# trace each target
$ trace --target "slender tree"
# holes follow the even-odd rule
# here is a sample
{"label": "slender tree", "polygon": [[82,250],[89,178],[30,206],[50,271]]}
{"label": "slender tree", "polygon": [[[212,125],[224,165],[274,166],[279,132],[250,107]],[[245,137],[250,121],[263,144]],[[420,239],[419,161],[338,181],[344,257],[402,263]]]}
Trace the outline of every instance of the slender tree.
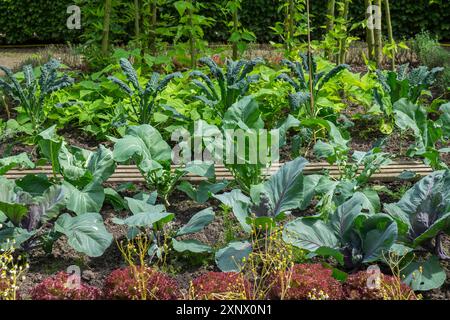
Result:
{"label": "slender tree", "polygon": [[197,64],[196,43],[196,41],[195,36],[193,31],[194,27],[193,14],[194,16],[193,9],[194,4],[193,0],[189,0],[188,3],[188,23],[190,28],[189,33],[189,43],[191,59],[191,68],[196,68]]}
{"label": "slender tree", "polygon": [[[238,9],[238,5],[235,5],[232,12],[233,20],[233,33],[237,33],[238,31],[239,26]],[[238,44],[237,42],[233,42],[232,47],[232,58],[233,60],[237,60],[238,58]]]}
{"label": "slender tree", "polygon": [[112,4],[112,0],[105,0],[104,11],[103,31],[102,38],[102,52],[103,56],[108,54],[109,46],[110,23],[111,19]]}
{"label": "slender tree", "polygon": [[140,37],[140,5],[139,0],[134,0],[134,7],[135,13],[134,11],[135,25],[135,35],[136,39],[139,39]]}
{"label": "slender tree", "polygon": [[[375,40],[374,35],[374,29],[367,26],[366,31],[366,40],[368,48],[368,56],[369,60],[374,60],[374,44]],[[365,6],[367,22],[371,17],[371,14],[369,10],[369,9],[372,5],[372,0],[365,0]]]}
{"label": "slender tree", "polygon": [[375,58],[377,65],[378,69],[382,67],[383,58],[383,54],[382,50],[383,50],[382,29],[382,0],[376,0],[376,2],[375,2],[379,9],[378,8],[379,13],[380,25],[375,27],[374,35],[375,41]]}
{"label": "slender tree", "polygon": [[151,25],[150,31],[149,34],[149,47],[153,55],[156,56],[157,54],[157,49],[156,45],[157,37],[157,30],[156,32],[158,22],[157,18],[158,8],[158,0],[152,0],[150,7]]}
{"label": "slender tree", "polygon": [[288,9],[288,30],[287,34],[288,38],[286,43],[287,47],[288,48],[286,48],[289,53],[292,51],[292,42],[294,38],[295,28],[295,4],[294,0],[289,0],[288,6],[287,11]]}
{"label": "slender tree", "polygon": [[[334,27],[335,15],[335,11],[336,1],[334,0],[330,0],[328,1],[327,12],[327,17],[326,30],[327,32],[331,32],[332,31]],[[327,49],[326,52],[326,56],[328,60],[332,60],[332,51],[331,49]]]}
{"label": "slender tree", "polygon": [[310,4],[309,0],[306,0],[307,17],[307,21],[308,43],[308,58],[309,80],[310,102],[310,108],[311,114],[315,114],[315,103],[314,99],[313,90],[312,67],[312,59],[311,40],[311,36],[310,15]]}
{"label": "slender tree", "polygon": [[385,7],[386,23],[388,34],[389,41],[393,49],[392,56],[392,61],[391,65],[393,72],[395,69],[396,49],[396,46],[393,34],[393,33],[390,10],[390,5],[389,0],[385,0]]}
{"label": "slender tree", "polygon": [[[339,40],[339,52],[337,64],[341,64],[345,63],[346,49],[346,38],[343,38]],[[344,5],[340,14],[340,18],[341,17],[343,22],[346,23],[348,18],[350,0],[344,0]]]}

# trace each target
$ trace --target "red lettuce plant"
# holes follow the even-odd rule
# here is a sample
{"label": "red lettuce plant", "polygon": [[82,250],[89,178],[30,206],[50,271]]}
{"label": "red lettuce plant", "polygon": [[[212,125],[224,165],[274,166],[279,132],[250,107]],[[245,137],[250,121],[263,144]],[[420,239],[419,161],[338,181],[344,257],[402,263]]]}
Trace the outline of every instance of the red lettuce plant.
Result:
{"label": "red lettuce plant", "polygon": [[296,264],[290,270],[278,274],[273,282],[270,296],[274,299],[299,300],[338,300],[344,298],[341,283],[332,277],[332,271],[324,267],[320,264]]}
{"label": "red lettuce plant", "polygon": [[108,277],[105,282],[104,291],[105,298],[115,300],[175,300],[179,298],[180,294],[178,286],[175,280],[162,273],[147,267],[128,267],[120,269],[114,270]]}
{"label": "red lettuce plant", "polygon": [[374,274],[365,271],[361,271],[357,273],[349,276],[343,286],[343,288],[346,299],[351,300],[417,300],[417,297],[409,286],[403,283],[399,278],[382,274],[378,277],[374,277],[375,281],[368,278]]}
{"label": "red lettuce plant", "polygon": [[45,279],[31,290],[31,298],[34,300],[95,300],[101,298],[101,292],[98,288],[84,284],[80,284],[79,288],[72,288],[68,285],[69,275],[63,271],[53,276]]}
{"label": "red lettuce plant", "polygon": [[192,281],[191,290],[191,298],[198,300],[242,300],[251,298],[251,285],[249,281],[245,279],[242,274],[234,272],[208,272],[198,277]]}

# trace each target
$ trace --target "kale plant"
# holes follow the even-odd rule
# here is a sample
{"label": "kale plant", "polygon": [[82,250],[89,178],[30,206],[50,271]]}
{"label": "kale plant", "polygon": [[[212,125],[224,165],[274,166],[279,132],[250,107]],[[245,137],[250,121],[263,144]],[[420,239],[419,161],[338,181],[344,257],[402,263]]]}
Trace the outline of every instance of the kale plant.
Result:
{"label": "kale plant", "polygon": [[191,81],[200,89],[201,95],[194,97],[201,101],[214,110],[218,117],[222,118],[228,109],[235,103],[247,94],[251,84],[259,80],[259,75],[249,75],[254,69],[256,65],[264,61],[259,58],[251,60],[238,60],[240,61],[227,60],[226,64],[227,66],[226,71],[221,69],[211,58],[207,57],[198,60],[209,68],[211,77],[217,81],[218,87],[214,84],[213,80],[204,73],[197,70],[191,72],[191,77],[198,78],[202,80],[195,79]]}
{"label": "kale plant", "polygon": [[165,89],[172,79],[182,77],[181,73],[177,72],[168,75],[162,79],[160,79],[160,74],[155,72],[154,72],[144,88],[140,85],[137,73],[128,59],[122,58],[120,60],[120,65],[126,77],[133,88],[133,89],[127,84],[121,80],[115,77],[109,77],[109,79],[118,85],[122,91],[129,96],[133,114],[138,124],[150,124],[153,114],[158,106],[157,101],[159,94]]}
{"label": "kale plant", "polygon": [[391,102],[393,104],[403,98],[408,99],[411,103],[416,103],[424,90],[428,90],[434,83],[438,74],[445,69],[441,67],[437,67],[430,70],[425,66],[420,66],[417,68],[409,70],[409,64],[398,66],[398,72],[390,71],[385,74],[382,71],[378,70],[376,72],[378,79],[382,87],[384,92],[390,96]]}
{"label": "kale plant", "polygon": [[16,77],[9,68],[0,66],[0,69],[6,73],[6,80],[0,78],[0,89],[2,90],[14,100],[18,102],[20,107],[22,107],[31,122],[33,130],[37,130],[45,120],[44,104],[46,100],[52,93],[67,87],[73,84],[74,80],[67,75],[59,76],[57,71],[60,66],[59,60],[52,59],[41,67],[41,74],[38,80],[35,78],[32,66],[28,65],[24,66],[23,71],[25,79],[24,84],[21,85]]}
{"label": "kale plant", "polygon": [[[294,76],[291,76],[285,73],[281,74],[278,79],[285,81],[291,85],[294,88],[295,92],[289,95],[289,101],[292,111],[304,111],[312,117],[316,116],[315,111],[311,109],[310,103],[311,95],[312,94],[315,102],[316,101],[319,93],[323,86],[343,70],[349,68],[349,66],[345,64],[341,64],[335,67],[329,72],[317,72],[317,64],[313,56],[310,61],[309,55],[303,54],[299,54],[302,60],[301,62],[295,61],[295,62],[285,59],[281,62],[289,68]],[[310,92],[309,77],[310,72],[312,77],[312,92]]]}

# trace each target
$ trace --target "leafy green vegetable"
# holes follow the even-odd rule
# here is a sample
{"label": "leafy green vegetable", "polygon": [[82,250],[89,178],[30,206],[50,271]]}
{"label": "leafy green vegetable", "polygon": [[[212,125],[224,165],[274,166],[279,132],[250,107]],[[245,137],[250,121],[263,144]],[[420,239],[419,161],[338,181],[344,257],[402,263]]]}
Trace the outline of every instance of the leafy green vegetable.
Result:
{"label": "leafy green vegetable", "polygon": [[363,263],[370,263],[378,260],[382,257],[383,253],[388,252],[397,238],[397,224],[389,216],[382,214],[366,214],[362,212],[363,208],[363,200],[359,194],[355,194],[352,198],[348,200],[338,207],[335,212],[331,214],[328,221],[324,221],[319,216],[298,218],[293,221],[286,224],[283,234],[283,238],[286,242],[302,249],[308,250],[312,253],[335,257],[339,261],[344,262],[345,267],[349,268],[353,268]]}
{"label": "leafy green vegetable", "polygon": [[400,201],[394,204],[386,204],[384,207],[386,212],[396,220],[399,230],[399,240],[408,245],[414,248],[420,246],[436,254],[441,258],[448,258],[443,250],[440,235],[450,232],[450,171],[437,171],[422,179],[406,192]]}
{"label": "leafy green vegetable", "polygon": [[66,75],[59,77],[57,71],[60,66],[59,60],[52,59],[40,68],[40,79],[36,79],[31,65],[24,66],[23,71],[25,79],[25,83],[21,85],[10,69],[0,66],[0,70],[4,71],[8,81],[0,78],[0,89],[17,101],[24,111],[31,122],[33,130],[37,130],[41,124],[45,121],[44,102],[52,93],[71,85],[75,81]]}
{"label": "leafy green vegetable", "polygon": [[59,232],[67,236],[69,245],[71,245],[74,249],[91,257],[100,257],[111,244],[113,239],[112,235],[105,228],[101,215],[97,213],[86,213],[76,217],[72,217],[68,214],[65,214],[59,217],[55,224],[55,231]]}
{"label": "leafy green vegetable", "polygon": [[115,77],[109,77],[109,79],[118,85],[120,89],[126,93],[129,96],[135,121],[139,124],[150,124],[152,120],[152,117],[158,105],[157,103],[157,99],[159,95],[166,87],[172,79],[182,77],[181,73],[174,73],[167,75],[164,79],[160,80],[160,74],[156,73],[153,73],[150,80],[146,84],[145,88],[141,87],[137,73],[131,64],[128,59],[122,58],[120,60],[120,65],[128,81],[132,85],[133,89],[127,84],[121,80]]}
{"label": "leafy green vegetable", "polygon": [[199,88],[202,95],[194,97],[201,101],[214,110],[214,111],[219,118],[223,117],[224,115],[231,106],[246,95],[252,83],[259,81],[259,75],[250,75],[256,65],[263,62],[263,59],[243,60],[236,61],[228,60],[226,61],[227,68],[226,72],[220,68],[211,58],[206,57],[199,60],[202,63],[209,67],[211,76],[218,82],[218,89],[210,78],[204,73],[198,70],[191,72],[191,77],[200,78],[202,81],[195,79],[191,81]]}

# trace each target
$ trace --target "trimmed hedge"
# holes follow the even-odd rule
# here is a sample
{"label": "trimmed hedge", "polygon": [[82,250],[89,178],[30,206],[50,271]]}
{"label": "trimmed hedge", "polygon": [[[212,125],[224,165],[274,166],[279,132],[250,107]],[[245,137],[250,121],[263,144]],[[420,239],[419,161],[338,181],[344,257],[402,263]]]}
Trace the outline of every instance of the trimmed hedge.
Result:
{"label": "trimmed hedge", "polygon": [[[68,30],[66,26],[67,15],[66,10],[69,5],[73,4],[74,0],[0,0],[0,44],[50,43],[80,42],[81,31],[76,30]],[[450,40],[450,2],[442,0],[440,4],[429,4],[430,0],[396,0],[391,2],[391,11],[394,31],[397,38],[409,38],[423,30],[427,30],[431,33],[436,35],[442,40]],[[282,14],[278,12],[278,7],[283,0],[253,0],[242,2],[241,20],[244,26],[254,32],[258,38],[258,42],[267,42],[275,39],[269,28],[283,19]],[[220,4],[222,0],[201,0],[207,6],[203,14],[217,19],[217,24],[205,33],[210,42],[223,42],[228,38],[227,29],[223,21],[224,17],[220,10]],[[325,10],[327,0],[313,0],[312,4],[313,24],[316,28],[314,37],[320,37],[322,29],[318,27],[325,24]],[[353,0],[350,12],[355,22],[364,19],[364,0]],[[361,30],[359,36],[364,37]],[[132,30],[132,26],[128,27]]]}
{"label": "trimmed hedge", "polygon": [[69,30],[66,25],[66,21],[69,16],[66,12],[68,6],[74,4],[72,0],[8,0],[0,0],[0,43],[5,44],[47,43],[59,43],[72,42],[77,40],[81,33],[79,30]]}

